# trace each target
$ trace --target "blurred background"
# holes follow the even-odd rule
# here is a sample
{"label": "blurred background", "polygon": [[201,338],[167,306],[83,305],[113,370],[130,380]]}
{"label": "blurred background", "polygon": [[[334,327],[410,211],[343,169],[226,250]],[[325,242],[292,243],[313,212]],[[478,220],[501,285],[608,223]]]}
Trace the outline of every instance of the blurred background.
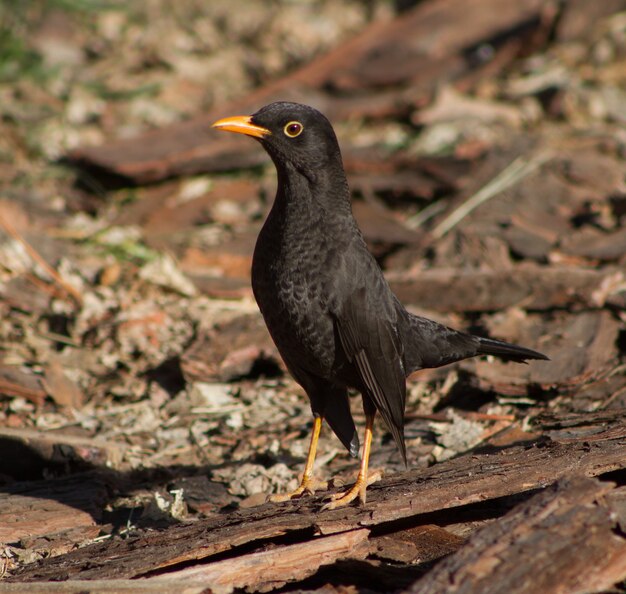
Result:
{"label": "blurred background", "polygon": [[[55,159],[70,149],[86,144],[98,144],[110,138],[129,137],[147,129],[177,122],[242,95],[293,69],[362,29],[372,20],[392,18],[395,8],[392,2],[256,1],[167,2],[149,1],[126,4],[113,1],[72,0],[19,2],[4,0],[0,6],[2,27],[0,69],[4,122],[19,121],[32,126],[25,130],[32,153]],[[17,147],[5,146],[2,155],[15,153]]]}

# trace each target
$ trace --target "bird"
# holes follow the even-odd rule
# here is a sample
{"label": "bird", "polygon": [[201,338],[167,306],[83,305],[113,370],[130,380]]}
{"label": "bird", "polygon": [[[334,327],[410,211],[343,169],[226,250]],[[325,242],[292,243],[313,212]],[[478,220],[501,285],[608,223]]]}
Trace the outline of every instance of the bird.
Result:
{"label": "bird", "polygon": [[280,101],[269,104],[250,115],[221,118],[211,126],[218,130],[244,134],[258,140],[271,158],[278,174],[275,200],[258,236],[253,255],[251,273],[253,293],[270,334],[289,372],[309,397],[313,418],[313,427],[305,466],[299,486],[293,492],[271,496],[272,501],[286,501],[313,492],[313,469],[322,424],[325,420],[353,458],[359,455],[360,442],[349,404],[349,390],[360,391],[365,417],[363,447],[357,479],[350,488],[331,497],[325,509],[345,507],[357,499],[365,504],[374,421],[378,412],[391,433],[406,467],[407,461],[404,428],[407,376],[420,369],[434,368],[474,356],[491,355],[515,362],[549,359],[542,353],[503,341],[469,334],[408,312],[390,288],[378,263],[369,251],[352,213],[351,196],[337,137],[329,120],[315,108],[299,103]]}

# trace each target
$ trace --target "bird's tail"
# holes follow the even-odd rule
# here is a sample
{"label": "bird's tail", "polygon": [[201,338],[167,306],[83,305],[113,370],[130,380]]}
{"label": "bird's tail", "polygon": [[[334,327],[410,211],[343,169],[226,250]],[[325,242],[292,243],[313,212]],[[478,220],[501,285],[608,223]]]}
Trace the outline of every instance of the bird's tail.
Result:
{"label": "bird's tail", "polygon": [[547,356],[537,351],[502,341],[481,337],[476,337],[479,342],[478,350],[477,354],[488,355],[494,355],[504,360],[508,360],[523,363],[530,359],[543,360],[550,360]]}
{"label": "bird's tail", "polygon": [[405,322],[400,326],[404,348],[404,367],[407,375],[420,369],[437,367],[479,355],[493,355],[503,359],[522,363],[531,359],[548,360],[548,356],[536,351],[499,340],[477,336],[455,330],[431,320],[405,312]]}

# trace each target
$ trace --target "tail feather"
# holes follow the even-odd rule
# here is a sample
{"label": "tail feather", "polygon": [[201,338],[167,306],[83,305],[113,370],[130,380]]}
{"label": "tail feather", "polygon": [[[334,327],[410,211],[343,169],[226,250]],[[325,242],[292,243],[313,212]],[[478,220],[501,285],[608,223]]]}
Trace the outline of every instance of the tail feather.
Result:
{"label": "tail feather", "polygon": [[505,360],[524,363],[527,359],[550,360],[544,354],[527,348],[499,340],[481,337],[452,329],[436,322],[404,311],[405,323],[400,326],[402,342],[404,346],[404,367],[407,375],[420,369],[437,367],[479,355],[493,355]]}
{"label": "tail feather", "polygon": [[493,355],[505,360],[509,360],[524,363],[528,360],[550,360],[547,356],[537,351],[502,341],[481,337],[475,337],[479,340],[479,345],[477,354],[488,355]]}

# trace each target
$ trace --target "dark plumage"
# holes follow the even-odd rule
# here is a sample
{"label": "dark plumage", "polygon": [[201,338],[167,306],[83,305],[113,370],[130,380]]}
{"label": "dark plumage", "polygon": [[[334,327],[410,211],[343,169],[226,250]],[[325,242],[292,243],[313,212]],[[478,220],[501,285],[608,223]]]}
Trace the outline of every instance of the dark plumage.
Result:
{"label": "dark plumage", "polygon": [[307,392],[316,421],[307,465],[301,486],[292,496],[308,490],[321,419],[325,419],[351,454],[357,456],[359,441],[348,404],[348,387],[361,391],[367,420],[365,450],[357,484],[330,507],[347,504],[359,494],[364,501],[372,423],[376,411],[381,414],[406,463],[406,454],[403,429],[406,392],[405,377],[419,369],[439,366],[477,355],[495,355],[508,360],[547,359],[542,353],[504,342],[478,337],[451,329],[433,321],[409,313],[391,291],[377,263],[369,251],[352,215],[349,190],[335,133],[327,118],[313,108],[295,103],[277,102],[263,108],[253,115],[222,119],[214,124],[216,128],[255,136],[272,158],[278,172],[278,188],[274,204],[257,240],[252,267],[253,291],[270,333],[291,373]]}

